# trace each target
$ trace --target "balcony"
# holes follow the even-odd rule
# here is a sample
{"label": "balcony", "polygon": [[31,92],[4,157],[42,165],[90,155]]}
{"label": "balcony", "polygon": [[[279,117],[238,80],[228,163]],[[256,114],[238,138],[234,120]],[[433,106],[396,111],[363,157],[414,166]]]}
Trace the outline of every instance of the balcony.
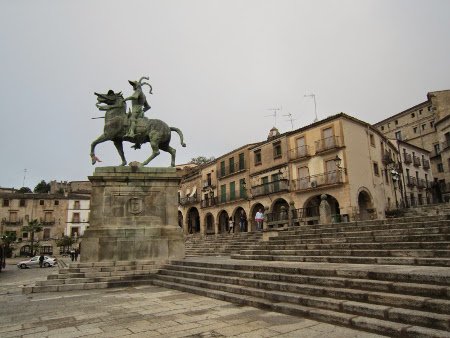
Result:
{"label": "balcony", "polygon": [[382,156],[382,162],[384,165],[388,165],[394,162],[392,159],[390,154],[388,153],[384,153]]}
{"label": "balcony", "polygon": [[49,218],[47,219],[41,219],[40,222],[42,225],[47,226],[54,225],[56,224],[56,220],[53,218]]}
{"label": "balcony", "polygon": [[421,161],[419,157],[413,156],[413,165],[416,167],[420,167],[421,165]]}
{"label": "balcony", "polygon": [[289,181],[286,179],[283,179],[272,182],[265,183],[257,186],[252,187],[251,190],[253,197],[261,196],[279,192],[284,191],[288,191],[289,189]]}
{"label": "balcony", "polygon": [[181,198],[179,199],[179,203],[180,205],[185,206],[194,204],[198,203],[197,195],[193,195],[195,196],[190,196]]}
{"label": "balcony", "polygon": [[295,180],[295,190],[304,190],[313,189],[325,186],[344,183],[344,177],[343,172],[345,172],[345,167],[340,170],[332,171],[315,175],[305,177]]}
{"label": "balcony", "polygon": [[430,169],[430,164],[429,160],[427,160],[423,159],[422,161],[422,165],[423,169],[428,170]]}
{"label": "balcony", "polygon": [[211,198],[205,199],[201,201],[201,205],[200,206],[201,208],[205,208],[212,207],[218,204],[218,199],[217,197],[213,197]]}
{"label": "balcony", "polygon": [[2,225],[11,226],[16,226],[23,225],[23,219],[9,219],[3,218],[1,222]]}
{"label": "balcony", "polygon": [[407,186],[412,187],[417,186],[417,181],[416,177],[410,176],[408,176],[407,179]]}
{"label": "balcony", "polygon": [[232,166],[227,166],[223,167],[219,166],[218,169],[218,178],[221,178],[246,170],[246,163],[244,162],[239,162],[241,163],[237,163]]}
{"label": "balcony", "polygon": [[215,189],[215,188],[214,184],[213,186],[211,180],[206,180],[202,182],[202,189],[203,191],[207,190],[211,190]]}
{"label": "balcony", "polygon": [[418,179],[417,182],[417,187],[420,189],[428,188],[429,187],[429,183],[424,179]]}
{"label": "balcony", "polygon": [[409,164],[412,163],[412,158],[411,154],[403,153],[403,157],[404,161],[405,164]]}
{"label": "balcony", "polygon": [[315,147],[316,153],[325,152],[325,151],[341,147],[342,146],[340,140],[338,136],[333,136],[326,138],[322,139],[315,142]]}
{"label": "balcony", "polygon": [[299,147],[289,150],[289,159],[292,160],[300,159],[309,157],[311,156],[309,146],[305,146],[307,145]]}
{"label": "balcony", "polygon": [[450,147],[450,140],[447,140],[441,143],[441,147],[440,147],[442,151],[445,150]]}
{"label": "balcony", "polygon": [[245,191],[242,191],[242,193],[238,192],[239,193],[227,194],[221,194],[221,195],[217,197],[217,204],[222,204],[232,202],[234,201],[243,199],[247,197]]}

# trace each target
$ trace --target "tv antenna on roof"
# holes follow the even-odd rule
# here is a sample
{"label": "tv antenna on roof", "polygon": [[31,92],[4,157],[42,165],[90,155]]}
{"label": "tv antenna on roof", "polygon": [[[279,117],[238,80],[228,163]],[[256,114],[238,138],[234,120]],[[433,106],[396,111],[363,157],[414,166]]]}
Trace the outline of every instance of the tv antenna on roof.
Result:
{"label": "tv antenna on roof", "polygon": [[314,101],[315,113],[315,117],[314,122],[317,122],[318,121],[317,112],[316,97],[314,93],[312,93],[310,94],[304,95],[304,97],[312,97]]}
{"label": "tv antenna on roof", "polygon": [[291,113],[287,113],[289,114],[282,115],[288,117],[288,120],[286,120],[291,122],[292,131],[294,128],[293,121],[297,120],[293,118]]}
{"label": "tv antenna on roof", "polygon": [[25,167],[24,172],[24,174],[22,186],[23,188],[25,185],[25,183],[27,170]]}
{"label": "tv antenna on roof", "polygon": [[277,116],[277,112],[282,110],[282,107],[278,108],[270,108],[266,110],[270,110],[273,111],[273,114],[269,115],[264,116],[266,117],[270,117],[273,116],[274,118],[274,127],[276,127]]}

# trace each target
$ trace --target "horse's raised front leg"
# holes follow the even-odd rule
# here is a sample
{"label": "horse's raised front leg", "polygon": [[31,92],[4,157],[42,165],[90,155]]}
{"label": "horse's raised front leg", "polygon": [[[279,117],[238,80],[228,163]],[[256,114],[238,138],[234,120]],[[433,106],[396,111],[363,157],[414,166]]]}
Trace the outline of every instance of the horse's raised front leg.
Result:
{"label": "horse's raised front leg", "polygon": [[90,156],[92,161],[92,165],[94,165],[99,160],[95,155],[95,148],[97,144],[102,143],[109,140],[109,138],[104,134],[103,134],[100,136],[95,140],[91,143],[91,147]]}
{"label": "horse's raised front leg", "polygon": [[114,144],[122,160],[121,166],[125,166],[127,163],[127,161],[126,161],[123,149],[123,144],[121,140],[119,141],[114,141]]}
{"label": "horse's raised front leg", "polygon": [[157,156],[160,154],[159,147],[159,142],[156,140],[158,139],[157,135],[153,134],[150,134],[149,137],[152,150],[153,151],[151,156],[146,160],[142,163],[143,166],[147,164]]}

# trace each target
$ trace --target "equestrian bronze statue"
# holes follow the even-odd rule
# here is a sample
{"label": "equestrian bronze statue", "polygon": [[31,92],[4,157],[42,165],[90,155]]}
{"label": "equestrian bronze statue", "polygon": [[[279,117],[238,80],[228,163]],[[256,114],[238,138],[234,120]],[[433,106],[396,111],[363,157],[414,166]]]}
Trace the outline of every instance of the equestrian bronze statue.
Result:
{"label": "equestrian bronze statue", "polygon": [[[150,108],[142,90],[142,85],[147,84],[150,88],[150,95],[152,92],[152,87],[147,83],[141,81],[148,78],[144,77],[137,81],[129,81],[133,87],[134,93],[130,97],[124,98],[121,92],[115,93],[112,89],[105,94],[94,93],[97,97],[97,108],[105,113],[104,133],[92,142],[90,155],[93,165],[99,160],[95,153],[95,148],[97,144],[107,141],[113,142],[122,160],[121,167],[127,164],[123,149],[123,141],[134,142],[133,148],[138,149],[145,143],[149,142],[152,149],[152,155],[142,163],[143,167],[160,154],[161,149],[171,154],[171,166],[175,167],[175,160],[176,150],[169,145],[171,138],[171,132],[174,131],[179,135],[182,147],[186,146],[183,139],[183,135],[180,129],[174,127],[170,127],[163,121],[156,119],[149,119],[142,114]],[[132,109],[127,113],[126,100],[132,101]]]}

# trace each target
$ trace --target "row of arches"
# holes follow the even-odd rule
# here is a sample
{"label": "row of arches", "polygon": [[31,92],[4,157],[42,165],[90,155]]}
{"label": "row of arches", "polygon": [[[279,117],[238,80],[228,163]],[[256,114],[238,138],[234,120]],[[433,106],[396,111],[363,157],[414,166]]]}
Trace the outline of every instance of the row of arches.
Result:
{"label": "row of arches", "polygon": [[[183,216],[182,210],[178,210],[178,220],[179,226],[183,228],[188,233],[203,233],[207,234],[224,233],[229,231],[229,224],[230,216],[234,223],[234,232],[240,232],[241,215],[245,221],[241,231],[248,232],[256,230],[255,217],[256,213],[260,210],[271,213],[278,213],[282,210],[289,210],[289,202],[283,198],[278,198],[272,202],[272,204],[266,211],[262,203],[257,202],[250,206],[247,210],[241,206],[236,206],[232,211],[223,209],[214,214],[211,212],[207,212],[201,217],[198,209],[194,206],[190,207]],[[331,208],[331,215],[340,215],[340,209],[338,200],[333,195],[327,195],[327,200]],[[320,205],[321,199],[321,195],[315,195],[306,201],[303,208],[312,210]],[[365,191],[361,191],[358,195],[358,205],[364,208],[371,204],[371,196]]]}

